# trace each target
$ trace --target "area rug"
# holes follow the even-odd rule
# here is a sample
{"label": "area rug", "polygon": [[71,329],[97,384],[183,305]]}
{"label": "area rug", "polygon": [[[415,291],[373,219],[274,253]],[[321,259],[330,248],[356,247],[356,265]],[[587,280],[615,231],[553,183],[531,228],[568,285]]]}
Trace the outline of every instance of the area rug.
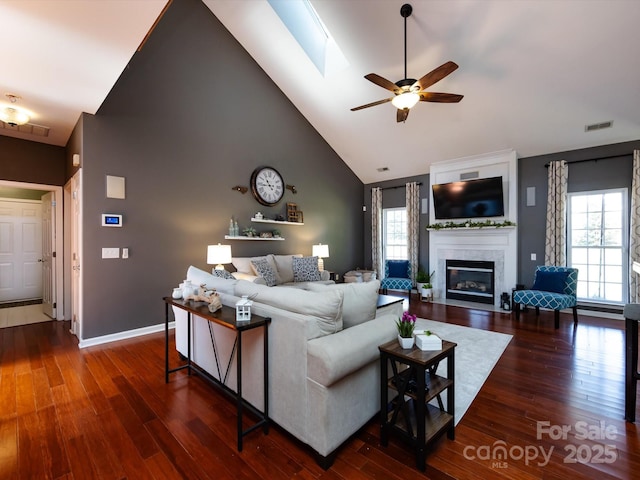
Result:
{"label": "area rug", "polygon": [[[418,333],[425,330],[429,330],[444,340],[448,340],[457,344],[455,351],[455,406],[454,419],[455,425],[459,422],[465,413],[509,343],[513,335],[504,334],[423,319],[417,319],[416,323],[415,332]],[[446,377],[447,373],[446,361],[441,361],[436,374]],[[446,391],[441,398],[446,406]]]}

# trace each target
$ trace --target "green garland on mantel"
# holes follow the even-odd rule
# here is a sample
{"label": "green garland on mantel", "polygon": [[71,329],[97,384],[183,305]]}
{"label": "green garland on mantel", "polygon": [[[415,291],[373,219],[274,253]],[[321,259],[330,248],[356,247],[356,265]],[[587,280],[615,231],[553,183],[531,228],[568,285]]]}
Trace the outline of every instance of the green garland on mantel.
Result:
{"label": "green garland on mantel", "polygon": [[457,223],[452,221],[427,225],[426,229],[429,230],[455,229],[456,228],[496,228],[516,226],[516,223],[508,220],[501,222],[496,222],[492,220],[486,220],[484,221],[469,221],[462,223]]}

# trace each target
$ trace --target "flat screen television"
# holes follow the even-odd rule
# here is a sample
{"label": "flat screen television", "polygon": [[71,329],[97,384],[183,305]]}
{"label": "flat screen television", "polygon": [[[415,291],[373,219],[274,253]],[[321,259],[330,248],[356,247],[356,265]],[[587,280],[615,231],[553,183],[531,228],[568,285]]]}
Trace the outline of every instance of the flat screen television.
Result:
{"label": "flat screen television", "polygon": [[486,178],[440,184],[434,184],[432,188],[435,218],[440,220],[447,219],[465,219],[485,217],[498,217],[504,215],[503,185],[502,177]]}

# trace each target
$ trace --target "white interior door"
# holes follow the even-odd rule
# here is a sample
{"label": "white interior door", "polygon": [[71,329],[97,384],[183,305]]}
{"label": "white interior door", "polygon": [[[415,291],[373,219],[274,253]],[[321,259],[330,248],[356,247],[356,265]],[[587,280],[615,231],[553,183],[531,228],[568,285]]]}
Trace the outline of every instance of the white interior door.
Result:
{"label": "white interior door", "polygon": [[71,178],[71,216],[70,220],[71,238],[71,319],[71,331],[82,341],[82,283],[81,260],[82,256],[81,225],[82,196],[81,173],[81,169]]}
{"label": "white interior door", "polygon": [[42,211],[41,202],[35,201],[11,199],[13,200],[0,200],[0,302],[37,299],[42,297],[42,233]]}
{"label": "white interior door", "polygon": [[55,192],[49,192],[41,197],[42,199],[42,289],[43,313],[55,319],[56,317],[56,285],[55,278],[56,270],[54,245],[55,247]]}

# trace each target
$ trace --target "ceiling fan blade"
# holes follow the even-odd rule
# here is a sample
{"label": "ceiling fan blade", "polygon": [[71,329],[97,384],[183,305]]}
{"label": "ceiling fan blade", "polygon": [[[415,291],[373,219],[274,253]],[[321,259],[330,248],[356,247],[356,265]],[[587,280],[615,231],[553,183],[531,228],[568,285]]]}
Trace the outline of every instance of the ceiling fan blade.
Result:
{"label": "ceiling fan blade", "polygon": [[374,102],[356,107],[352,108],[351,107],[351,111],[355,111],[386,103],[391,101],[394,97],[390,97],[390,98],[385,99]]}
{"label": "ceiling fan blade", "polygon": [[375,84],[381,87],[391,91],[398,94],[401,90],[396,84],[374,73],[369,74],[365,75],[365,78]]}
{"label": "ceiling fan blade", "polygon": [[448,61],[425,75],[417,81],[413,86],[419,86],[421,91],[441,80],[454,71],[458,68],[457,64],[451,61]]}
{"label": "ceiling fan blade", "polygon": [[419,92],[420,97],[420,101],[432,102],[443,103],[456,103],[462,101],[463,95],[447,93],[423,92]]}
{"label": "ceiling fan blade", "polygon": [[403,109],[398,109],[397,112],[397,121],[398,123],[403,122],[405,122],[409,114],[410,110],[407,108]]}

